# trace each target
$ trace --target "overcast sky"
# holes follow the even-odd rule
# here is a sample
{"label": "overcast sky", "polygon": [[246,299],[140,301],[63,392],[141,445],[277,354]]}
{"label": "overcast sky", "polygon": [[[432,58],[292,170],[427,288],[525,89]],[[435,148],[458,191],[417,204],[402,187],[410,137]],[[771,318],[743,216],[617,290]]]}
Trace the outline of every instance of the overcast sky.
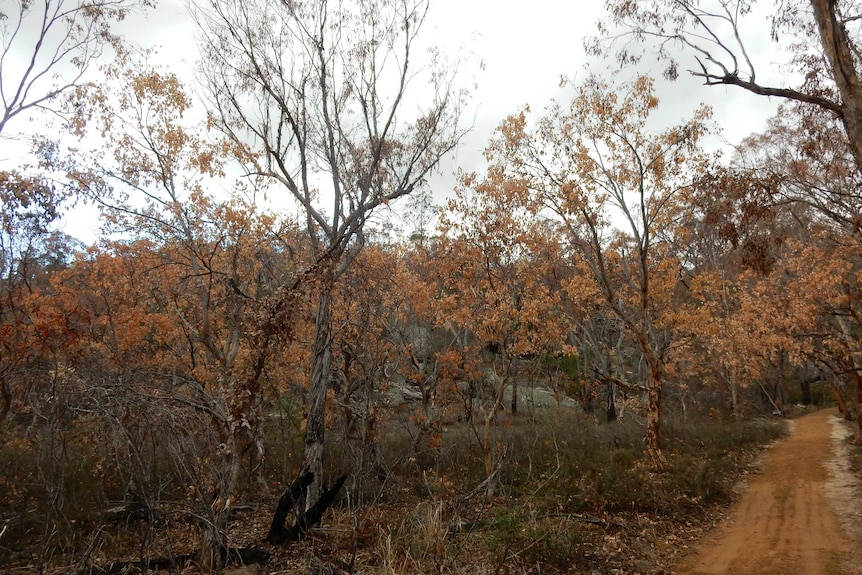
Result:
{"label": "overcast sky", "polygon": [[[495,129],[502,119],[529,104],[533,116],[538,116],[553,98],[569,101],[573,87],[559,88],[561,77],[584,78],[591,72],[608,75],[619,69],[615,62],[589,58],[584,54],[583,39],[595,33],[597,20],[604,15],[603,2],[599,0],[583,0],[564,2],[554,0],[533,0],[526,2],[483,0],[435,0],[432,10],[431,33],[444,47],[473,42],[474,49],[485,64],[485,69],[478,79],[478,91],[475,97],[476,115],[475,130],[462,145],[451,167],[471,168],[482,164],[481,153]],[[658,82],[657,89],[661,104],[657,114],[670,126],[688,117],[702,101],[712,106],[725,138],[733,144],[764,126],[766,119],[773,114],[777,103],[733,87],[703,86],[701,81],[685,74],[675,83]],[[751,46],[753,59],[761,63],[760,78],[775,77],[767,19],[754,13],[746,23],[759,41]],[[640,71],[660,78],[662,65],[646,58],[637,70],[623,70],[623,74],[633,75]],[[688,63],[684,61],[682,69],[687,69]]]}
{"label": "overcast sky", "polygon": [[[586,77],[585,65],[598,74],[617,66],[588,59],[583,53],[583,38],[594,33],[596,21],[603,15],[603,2],[596,0],[561,2],[557,0],[433,0],[423,36],[428,42],[459,53],[470,51],[484,64],[484,70],[479,72],[469,120],[475,117],[473,130],[443,171],[449,176],[458,167],[473,169],[481,165],[481,153],[501,119],[527,105],[538,115],[553,97],[567,98],[572,92],[558,88],[561,76]],[[708,87],[683,74],[678,82],[658,86],[662,117],[675,124],[692,112],[701,101],[711,105],[727,139],[732,143],[763,127],[765,120],[773,113],[777,102],[731,87]],[[162,0],[157,10],[146,17],[146,25],[131,21],[130,28],[143,44],[161,46],[162,61],[190,74],[196,57],[191,39],[195,31],[182,0]],[[760,63],[759,79],[775,75],[775,59],[769,51],[768,25],[764,16],[754,13],[746,22],[760,43],[752,46],[752,57]],[[662,67],[657,63],[645,61],[640,70],[659,75]]]}
{"label": "overcast sky", "polygon": [[[452,173],[459,167],[468,171],[483,169],[481,153],[499,122],[528,104],[537,116],[553,98],[567,99],[572,91],[559,88],[561,75],[576,78],[587,76],[586,65],[593,72],[601,73],[617,68],[611,64],[588,60],[583,51],[583,38],[595,32],[595,22],[602,16],[602,2],[598,0],[563,2],[556,0],[434,0],[423,35],[429,43],[460,54],[473,53],[485,66],[476,76],[477,90],[473,97],[467,120],[473,122],[474,128],[457,151],[457,155],[442,166],[442,175],[432,181],[435,199],[439,204],[455,183]],[[715,117],[730,142],[738,142],[742,137],[763,128],[765,121],[773,112],[777,103],[732,87],[707,87],[683,74],[678,82],[659,84],[660,112],[669,125],[678,123],[703,101],[715,109]],[[160,0],[157,10],[130,18],[124,24],[123,33],[144,47],[157,47],[157,60],[184,77],[191,79],[197,54],[194,45],[194,26],[182,0]],[[774,57],[769,51],[768,28],[762,15],[753,14],[747,23],[762,42],[752,47],[754,58],[759,60],[758,80],[775,73]],[[73,221],[66,231],[89,242],[94,236],[79,228],[78,222],[94,220],[90,216]],[[658,75],[662,69],[658,63],[646,61],[640,70]],[[636,71],[627,69],[626,74],[634,75]]]}

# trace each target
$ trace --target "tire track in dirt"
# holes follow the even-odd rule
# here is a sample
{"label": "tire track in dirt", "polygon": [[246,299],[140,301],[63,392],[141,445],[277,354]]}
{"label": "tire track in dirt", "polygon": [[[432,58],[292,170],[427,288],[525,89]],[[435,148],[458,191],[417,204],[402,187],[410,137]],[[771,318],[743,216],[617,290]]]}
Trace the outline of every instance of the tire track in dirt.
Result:
{"label": "tire track in dirt", "polygon": [[[858,484],[840,460],[845,455],[840,445],[843,423],[833,415],[834,410],[823,410],[792,420],[790,437],[773,446],[764,454],[761,469],[745,488],[738,502],[732,507],[726,520],[713,532],[704,537],[696,554],[683,561],[674,572],[680,575],[817,575],[862,574],[862,568],[853,556],[857,541],[850,535],[852,526],[858,523]],[[843,527],[835,508],[845,520]]]}

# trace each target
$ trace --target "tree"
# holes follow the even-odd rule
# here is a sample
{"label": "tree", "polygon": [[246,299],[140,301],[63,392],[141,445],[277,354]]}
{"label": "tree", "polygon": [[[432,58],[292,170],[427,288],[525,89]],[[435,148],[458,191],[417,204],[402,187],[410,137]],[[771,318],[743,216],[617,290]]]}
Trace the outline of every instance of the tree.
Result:
{"label": "tree", "polygon": [[[809,244],[820,253],[820,274],[813,274],[818,289],[820,324],[813,332],[817,341],[810,349],[817,363],[840,378],[849,376],[856,389],[855,405],[862,403],[862,380],[859,376],[860,357],[856,350],[859,332],[858,287],[854,271],[859,265],[859,247],[862,234],[860,211],[862,204],[859,194],[860,174],[840,121],[824,111],[799,104],[785,104],[774,118],[770,119],[763,133],[750,135],[739,148],[734,164],[751,175],[750,181],[768,182],[769,192],[765,206],[769,211],[786,214],[781,229],[795,229],[794,237]],[[779,236],[771,224],[760,235],[773,241]],[[786,266],[791,264],[779,261],[777,265]]]}
{"label": "tree", "polygon": [[744,406],[740,394],[764,370],[764,359],[772,352],[773,337],[758,338],[749,334],[771,334],[770,302],[751,296],[768,282],[781,277],[772,275],[784,254],[784,245],[789,236],[803,227],[808,210],[801,206],[776,205],[777,179],[767,172],[739,165],[718,166],[694,188],[691,198],[692,207],[677,224],[686,231],[675,242],[674,249],[681,263],[681,276],[685,289],[679,300],[681,329],[689,340],[687,345],[676,352],[692,387],[728,390],[731,413],[741,415]]}
{"label": "tree", "polygon": [[4,458],[22,449],[32,455],[33,467],[26,471],[14,465],[4,472],[2,481],[8,486],[9,500],[37,507],[44,522],[43,551],[53,544],[64,545],[63,537],[54,527],[66,521],[69,508],[65,490],[67,479],[63,465],[63,447],[69,438],[68,425],[77,385],[66,379],[65,350],[75,345],[74,313],[62,313],[50,285],[52,276],[70,265],[73,253],[78,247],[69,237],[53,229],[59,216],[57,205],[63,195],[41,178],[24,176],[17,172],[0,172],[0,270],[3,274],[0,278],[0,453]]}
{"label": "tree", "polygon": [[250,174],[267,178],[300,206],[316,260],[327,263],[323,278],[317,285],[316,331],[306,400],[304,465],[314,476],[303,505],[308,509],[316,501],[322,486],[326,394],[332,373],[332,301],[334,285],[360,251],[365,241],[364,226],[375,210],[421,188],[442,157],[451,151],[465,132],[458,125],[466,94],[453,83],[457,66],[450,66],[433,50],[424,60],[418,56],[420,31],[428,9],[428,0],[363,0],[358,2],[276,3],[257,1],[238,3],[198,2],[195,9],[203,55],[201,78],[209,99],[211,122],[229,138]]}
{"label": "tree", "polygon": [[549,214],[556,218],[575,264],[584,267],[593,286],[583,286],[583,277],[576,277],[572,284],[572,298],[585,288],[588,295],[598,291],[608,311],[620,319],[635,342],[647,366],[646,383],[633,385],[647,395],[646,450],[658,467],[666,463],[660,448],[661,401],[668,354],[674,339],[675,326],[673,296],[679,287],[680,263],[672,249],[677,220],[690,205],[688,197],[695,183],[705,175],[713,159],[699,148],[699,139],[707,133],[708,108],[698,108],[692,119],[656,134],[647,130],[647,123],[658,104],[650,78],[640,77],[616,88],[592,77],[578,88],[569,106],[554,105],[531,132],[527,127],[526,113],[507,119],[501,126],[498,138],[490,145],[487,154],[492,165],[516,181],[522,181],[539,196]]}
{"label": "tree", "polygon": [[[622,38],[646,44],[653,39],[657,55],[667,64],[664,74],[667,78],[677,78],[681,54],[693,58],[695,63],[689,73],[704,80],[706,85],[735,85],[756,94],[793,100],[828,111],[840,119],[858,168],[862,166],[862,85],[859,74],[859,3],[855,0],[786,0],[776,3],[771,19],[771,39],[778,48],[792,55],[787,65],[800,81],[799,85],[766,85],[759,82],[751,48],[761,38],[746,36],[741,24],[758,5],[757,0],[717,0],[707,3],[693,0],[651,0],[644,2],[632,2],[628,0],[606,0],[610,21],[600,25],[601,38],[593,38],[587,47],[594,53],[602,53]],[[638,62],[644,53],[637,53],[628,41],[614,52],[621,63]],[[610,24],[622,28],[619,36]]]}
{"label": "tree", "polygon": [[[98,131],[102,142],[94,150],[80,150],[69,160],[50,141],[42,146],[45,163],[64,170],[80,190],[104,208],[109,229],[133,236],[152,261],[151,273],[137,280],[150,289],[142,298],[153,302],[173,318],[173,361],[194,393],[186,400],[197,416],[205,413],[212,430],[209,443],[192,444],[206,451],[210,467],[183,466],[192,482],[207,486],[199,492],[203,517],[201,560],[209,569],[220,570],[226,557],[226,524],[241,483],[242,467],[246,457],[262,457],[261,427],[264,396],[262,379],[273,354],[290,336],[308,284],[314,282],[320,268],[312,262],[303,270],[289,257],[273,258],[275,247],[289,254],[304,252],[300,246],[283,245],[282,238],[296,238],[290,225],[279,222],[273,215],[259,211],[254,203],[257,181],[234,183],[232,200],[217,200],[207,191],[212,179],[222,177],[230,142],[205,140],[187,117],[193,103],[176,75],[141,67],[130,59],[106,68],[106,76],[116,82],[104,87],[93,87],[91,104],[78,109],[76,117],[79,136]],[[194,426],[179,418],[178,438],[187,437]],[[185,460],[191,455],[183,452],[178,459]]]}
{"label": "tree", "polygon": [[496,422],[507,392],[511,393],[511,415],[517,416],[519,368],[526,358],[545,357],[569,352],[566,342],[568,323],[560,312],[560,293],[551,290],[544,280],[559,263],[559,253],[548,228],[536,219],[534,201],[524,180],[507,178],[499,166],[493,166],[481,181],[475,174],[464,175],[459,188],[441,218],[436,269],[442,283],[442,289],[435,302],[440,327],[456,326],[472,335],[473,343],[459,350],[462,356],[476,356],[475,363],[480,366],[484,350],[490,350],[492,359],[483,378],[490,389],[490,400],[479,403],[482,417],[482,432],[477,434],[482,452],[488,484],[487,495],[494,496],[501,456],[495,436]]}
{"label": "tree", "polygon": [[13,0],[12,4],[0,10],[0,115],[0,135],[4,132],[9,122],[20,114],[35,110],[57,113],[63,110],[62,102],[57,102],[58,96],[67,95],[74,99],[74,90],[81,85],[90,66],[101,57],[106,46],[121,49],[121,39],[113,33],[112,26],[123,19],[136,7],[148,7],[154,4],[151,0],[46,0],[39,2],[24,0]]}
{"label": "tree", "polygon": [[749,135],[738,148],[733,162],[736,170],[749,174],[751,182],[759,180],[769,190],[768,197],[762,197],[760,201],[765,207],[772,205],[797,205],[791,209],[798,213],[807,210],[811,225],[836,228],[836,233],[847,233],[862,240],[862,199],[859,192],[862,175],[857,167],[840,122],[827,112],[798,104],[789,103],[781,106],[777,114],[768,120],[765,131]]}
{"label": "tree", "polygon": [[31,355],[33,344],[25,303],[26,296],[43,283],[38,276],[44,270],[40,259],[52,235],[51,227],[60,215],[58,207],[64,194],[53,189],[47,182],[40,178],[25,176],[18,172],[0,171],[0,265],[0,332],[3,336],[0,345],[0,430],[13,405],[13,380],[21,378],[20,369]]}
{"label": "tree", "polygon": [[[136,7],[147,7],[153,4],[148,0],[46,0],[42,2],[15,0],[0,9],[0,136],[9,136],[8,126],[13,119],[37,111],[64,115],[68,108],[58,97],[65,94],[74,99],[74,91],[83,85],[85,73],[109,45],[120,50],[122,40],[112,32],[112,27]],[[0,327],[4,332],[4,347],[0,361],[0,425],[11,408],[12,396],[9,386],[10,371],[19,367],[27,354],[20,322],[20,294],[18,280],[25,280],[26,268],[34,264],[39,245],[53,234],[51,226],[60,216],[67,194],[54,188],[45,177],[26,173],[26,168],[0,171],[0,192],[3,208],[0,235],[0,271],[3,275],[2,302],[0,306]]]}
{"label": "tree", "polygon": [[[439,252],[436,240],[425,241],[411,237],[411,243],[399,251],[397,262],[386,272],[390,274],[392,288],[385,301],[386,309],[394,316],[388,331],[388,338],[394,347],[395,355],[393,363],[388,366],[390,383],[402,384],[402,397],[418,398],[420,405],[406,415],[403,425],[411,431],[413,449],[417,465],[427,469],[429,462],[427,455],[441,456],[443,421],[454,410],[459,398],[458,387],[453,374],[460,370],[449,361],[454,358],[450,353],[460,339],[458,330],[438,327],[436,299],[443,284],[437,270],[437,256]],[[436,460],[439,469],[439,456]]]}
{"label": "tree", "polygon": [[[564,284],[568,289],[562,290],[568,295],[565,310],[571,319],[572,327],[569,338],[578,351],[578,371],[566,375],[573,378],[579,391],[582,404],[587,411],[595,411],[598,395],[598,385],[605,384],[606,419],[612,422],[623,414],[617,412],[616,398],[619,392],[627,392],[617,383],[641,379],[639,364],[631,351],[634,347],[622,322],[603,308],[599,293],[569,277]],[[575,273],[589,275],[590,271],[581,267]]]}
{"label": "tree", "polygon": [[378,444],[382,427],[386,422],[381,403],[389,377],[389,369],[398,363],[397,339],[392,335],[403,315],[403,305],[396,291],[400,251],[372,242],[356,257],[356,263],[347,270],[333,293],[333,319],[338,328],[333,331],[333,361],[334,371],[332,387],[343,421],[344,455],[340,460],[351,469],[353,485],[384,472],[382,457]]}
{"label": "tree", "polygon": [[[299,267],[272,237],[271,219],[233,204],[213,204],[199,198],[197,203],[183,205],[190,221],[195,223],[194,242],[141,239],[94,248],[66,273],[55,277],[53,300],[60,310],[53,315],[84,317],[72,332],[79,336],[75,346],[67,345],[63,352],[85,390],[82,412],[95,414],[96,423],[104,425],[104,438],[119,451],[115,458],[121,475],[129,478],[131,503],[144,502],[147,513],[159,514],[159,492],[166,487],[159,474],[188,489],[186,502],[201,521],[201,565],[218,572],[227,557],[227,523],[234,504],[246,490],[259,491],[262,478],[255,475],[263,460],[263,411],[268,399],[280,396],[292,356],[285,353],[305,291],[299,285],[309,277],[290,268]],[[191,249],[200,259],[197,274],[187,259]],[[158,442],[159,450],[155,455],[148,450],[149,437]],[[44,310],[39,325],[47,325],[52,316]]]}
{"label": "tree", "polygon": [[759,39],[746,34],[741,24],[761,5],[747,0],[722,0],[707,3],[690,1],[658,0],[637,3],[618,0],[605,2],[611,17],[599,27],[601,37],[590,40],[589,49],[594,53],[613,51],[622,64],[637,63],[646,51],[638,53],[634,45],[651,46],[666,64],[665,77],[677,78],[682,56],[692,57],[695,63],[689,71],[708,85],[735,85],[756,94],[782,98],[789,101],[771,121],[766,134],[752,136],[746,145],[749,156],[745,158],[747,167],[768,170],[780,178],[779,194],[786,199],[814,206],[826,216],[857,235],[859,218],[858,176],[862,162],[862,88],[859,77],[859,3],[853,0],[784,0],[778,3],[771,17],[771,40],[776,47],[791,56],[784,67],[800,80],[797,84],[769,85],[763,83],[751,49]]}

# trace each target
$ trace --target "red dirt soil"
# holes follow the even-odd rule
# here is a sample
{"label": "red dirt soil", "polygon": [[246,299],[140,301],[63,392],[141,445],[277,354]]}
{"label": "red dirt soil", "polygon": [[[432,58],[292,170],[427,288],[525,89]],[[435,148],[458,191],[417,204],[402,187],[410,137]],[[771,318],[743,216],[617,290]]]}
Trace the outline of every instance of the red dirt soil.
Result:
{"label": "red dirt soil", "polygon": [[846,424],[836,416],[834,410],[822,410],[791,421],[791,436],[769,448],[764,455],[760,471],[745,487],[740,498],[717,529],[703,539],[697,552],[683,561],[674,571],[680,575],[723,574],[746,575],[817,575],[862,574],[858,553],[859,500],[862,494],[855,476],[849,472],[843,438],[847,432]]}

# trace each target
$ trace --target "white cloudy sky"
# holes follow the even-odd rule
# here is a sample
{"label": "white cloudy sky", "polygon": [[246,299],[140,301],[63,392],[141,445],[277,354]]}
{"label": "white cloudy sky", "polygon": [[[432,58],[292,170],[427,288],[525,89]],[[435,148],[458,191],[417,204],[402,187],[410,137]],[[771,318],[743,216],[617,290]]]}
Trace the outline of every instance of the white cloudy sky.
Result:
{"label": "white cloudy sky", "polygon": [[[587,64],[597,73],[611,65],[589,60],[583,54],[582,39],[595,31],[595,23],[602,13],[602,0],[576,0],[565,2],[558,0],[434,0],[425,31],[427,40],[446,49],[461,52],[471,50],[485,66],[476,79],[478,87],[472,101],[471,116],[475,117],[473,130],[460,147],[456,157],[442,166],[443,175],[433,183],[438,201],[454,184],[453,172],[459,167],[469,170],[481,169],[481,152],[498,123],[506,116],[529,104],[533,112],[539,112],[553,97],[566,98],[567,92],[559,89],[560,76],[583,77]],[[704,87],[695,79],[684,77],[676,83],[659,86],[663,117],[674,123],[686,116],[702,101],[714,106],[716,119],[730,142],[734,142],[761,128],[778,103],[731,87]],[[182,75],[191,77],[196,56],[193,39],[194,29],[183,0],[161,0],[157,10],[125,22],[125,33],[144,47],[158,47],[160,60]],[[753,55],[760,61],[759,80],[775,72],[774,57],[768,50],[768,29],[762,16],[753,15],[748,22],[764,50]],[[73,222],[67,231],[88,240],[93,236]],[[642,71],[660,73],[660,65],[645,62]],[[91,216],[75,220],[93,222]]]}
{"label": "white cloudy sky", "polygon": [[[595,22],[603,15],[603,2],[599,0],[530,0],[433,0],[424,34],[428,41],[450,50],[472,50],[485,67],[477,77],[478,89],[474,96],[475,129],[458,153],[469,157],[480,152],[498,123],[506,116],[529,104],[534,111],[539,111],[554,97],[566,97],[566,92],[559,89],[560,76],[576,77],[585,75],[585,64],[598,73],[611,65],[588,60],[583,51],[583,38],[595,32]],[[716,116],[730,141],[736,141],[760,127],[778,103],[731,87],[705,87],[695,78],[683,77],[677,83],[659,87],[663,111],[671,121],[678,121],[703,101],[714,107]],[[146,23],[132,22],[130,28],[141,33],[141,42],[161,46],[162,56],[173,65],[187,71],[192,69],[195,56],[191,39],[193,28],[182,0],[162,0],[158,9],[146,17]],[[752,38],[759,40],[761,48],[768,49],[769,28],[764,15],[754,13],[746,21]],[[758,79],[776,78],[775,57],[770,51],[752,51],[753,59],[759,64]],[[643,71],[659,74],[662,66],[644,61]]]}
{"label": "white cloudy sky", "polygon": [[[566,92],[558,89],[561,76],[577,77],[586,74],[584,66],[588,64],[597,72],[611,65],[588,60],[583,51],[582,39],[594,32],[596,22],[603,14],[602,0],[530,0],[433,0],[424,34],[426,40],[450,50],[472,50],[485,66],[477,77],[478,89],[474,96],[475,130],[460,152],[470,155],[482,149],[494,127],[507,115],[528,104],[538,112],[554,97],[565,97]],[[682,118],[702,101],[713,106],[729,140],[735,141],[757,129],[776,104],[763,97],[754,96],[734,87],[706,87],[694,78],[682,77],[680,81],[660,88],[664,111],[669,117]],[[161,0],[157,10],[129,23],[129,30],[145,45],[160,46],[162,60],[182,71],[191,72],[194,65],[193,27],[182,0]],[[769,52],[753,50],[753,59],[759,62],[758,79],[776,78],[775,57]],[[760,39],[762,48],[768,48],[768,24],[762,15],[752,14],[748,20],[752,38]],[[662,67],[644,62],[643,71],[659,74]]]}

